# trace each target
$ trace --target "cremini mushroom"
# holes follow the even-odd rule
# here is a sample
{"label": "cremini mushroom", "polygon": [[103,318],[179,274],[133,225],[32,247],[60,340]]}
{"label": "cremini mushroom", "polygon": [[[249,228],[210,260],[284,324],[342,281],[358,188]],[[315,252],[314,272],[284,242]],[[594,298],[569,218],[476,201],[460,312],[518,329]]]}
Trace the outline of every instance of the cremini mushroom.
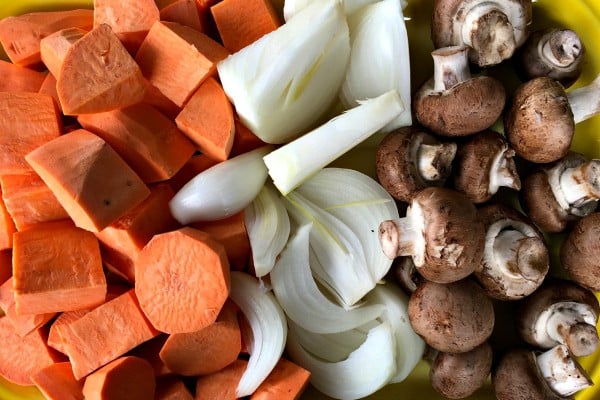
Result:
{"label": "cremini mushroom", "polygon": [[476,204],[487,202],[496,194],[500,187],[504,187],[519,190],[521,186],[520,178],[518,174],[514,159],[515,153],[502,134],[489,130],[485,130],[470,137],[459,145],[454,162],[452,178],[453,187],[467,195],[470,200]]}
{"label": "cremini mushroom", "polygon": [[478,209],[479,216],[486,228],[484,253],[482,262],[474,271],[475,276],[489,296],[501,300],[515,300],[524,298],[534,292],[543,282],[549,270],[549,254],[543,235],[527,217],[512,207],[499,203],[492,203]]}
{"label": "cremini mushroom", "polygon": [[561,263],[570,278],[582,286],[590,290],[596,291],[600,291],[600,212],[594,212],[580,219],[573,227],[562,244],[560,250],[560,257]]}
{"label": "cremini mushroom", "polygon": [[467,55],[468,49],[464,46],[452,46],[436,49],[431,53],[434,61],[434,76],[422,85],[417,91],[413,99],[413,107],[416,119],[421,124],[437,134],[452,137],[470,135],[488,128],[500,117],[506,102],[506,93],[501,81],[486,75],[472,76],[469,67]]}
{"label": "cremini mushroom", "polygon": [[532,9],[531,0],[435,0],[434,5],[431,28],[431,36],[435,48],[439,48],[454,45],[467,45],[470,49],[469,57],[472,62],[484,67],[495,65],[512,57],[516,49],[523,45],[530,31],[530,25],[532,21]]}
{"label": "cremini mushroom", "polygon": [[524,80],[545,76],[549,77],[558,81],[566,88],[572,85],[581,75],[583,62],[586,52],[585,46],[575,31],[569,29],[547,28],[532,32],[524,45],[520,48],[516,57],[517,70]]}
{"label": "cremini mushroom", "polygon": [[442,142],[429,133],[426,129],[410,126],[397,129],[387,134],[378,146],[376,153],[376,171],[379,182],[395,199],[408,203],[417,192],[429,186],[440,186],[444,184],[452,169],[452,162],[456,153],[457,145],[452,142]]}
{"label": "cremini mushroom", "polygon": [[431,385],[435,390],[446,398],[455,399],[460,399],[468,397],[485,384],[491,371],[493,356],[492,347],[487,341],[482,344],[467,352],[457,353],[437,352],[430,367],[429,376]]}
{"label": "cremini mushroom", "polygon": [[575,125],[600,113],[600,74],[595,80],[585,86],[565,92],[564,87],[557,81],[548,77],[538,77],[525,82],[518,86],[509,100],[504,117],[504,125],[507,139],[518,155],[526,160],[536,163],[548,163],[558,160],[566,155],[571,146]]}
{"label": "cremini mushroom", "polygon": [[393,259],[400,256],[411,256],[417,270],[425,279],[442,283],[457,281],[471,274],[482,258],[484,241],[484,225],[478,220],[476,207],[465,195],[452,189],[437,187],[428,187],[417,193],[409,204],[405,217],[381,222],[379,229],[379,238],[382,249],[388,258]]}
{"label": "cremini mushroom", "polygon": [[556,162],[538,167],[531,173],[523,178],[520,194],[520,200],[522,208],[532,221],[541,229],[548,232],[560,232],[566,229],[568,224],[581,218],[591,213],[596,209],[600,195],[600,159],[587,160],[583,155],[571,152]]}
{"label": "cremini mushroom", "polygon": [[571,355],[565,346],[558,345],[542,353],[542,352],[529,350],[521,348],[516,348],[503,355],[498,364],[492,372],[492,383],[497,400],[558,400],[571,399],[573,394],[593,384],[586,372]]}
{"label": "cremini mushroom", "polygon": [[445,284],[426,281],[418,286],[409,299],[408,309],[410,322],[415,332],[432,348],[442,352],[459,353],[471,350],[485,342],[491,336],[494,325],[494,308],[490,299],[474,281],[467,279]]}
{"label": "cremini mushroom", "polygon": [[526,342],[538,348],[548,349],[558,344],[564,344],[574,356],[585,356],[594,352],[598,346],[598,334],[596,326],[600,312],[600,307],[594,293],[569,280],[559,280],[547,281],[538,290],[522,301],[517,320],[519,334]]}
{"label": "cremini mushroom", "polygon": [[396,281],[402,290],[408,295],[412,294],[416,289],[425,279],[419,274],[412,258],[407,256],[402,257],[397,257],[392,264],[392,269],[395,275]]}

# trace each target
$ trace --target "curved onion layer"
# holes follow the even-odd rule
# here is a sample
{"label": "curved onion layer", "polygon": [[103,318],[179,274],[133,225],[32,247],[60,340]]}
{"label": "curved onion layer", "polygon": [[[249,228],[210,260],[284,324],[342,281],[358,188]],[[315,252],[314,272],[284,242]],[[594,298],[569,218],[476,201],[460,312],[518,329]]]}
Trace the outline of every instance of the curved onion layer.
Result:
{"label": "curved onion layer", "polygon": [[284,247],[288,239],[290,232],[290,221],[284,204],[280,197],[279,193],[272,185],[267,183],[261,190],[258,195],[244,211],[245,223],[251,247],[252,253],[254,271],[257,277],[262,277],[268,274],[272,269],[275,264],[276,258]]}
{"label": "curved onion layer", "polygon": [[[283,13],[285,21],[289,20],[296,14],[300,11],[305,8],[309,5],[317,1],[322,1],[320,0],[286,0],[284,3]],[[352,14],[368,4],[371,4],[381,0],[343,0],[344,11],[347,16]]]}
{"label": "curved onion layer", "polygon": [[347,310],[329,300],[319,289],[311,273],[309,262],[309,235],[312,225],[303,225],[297,229],[285,248],[271,273],[271,283],[276,297],[287,316],[300,326],[310,331],[318,333],[332,333],[349,330],[362,325],[378,317],[383,312],[384,307],[378,304],[369,305]]}
{"label": "curved onion layer", "polygon": [[193,222],[217,220],[228,217],[242,210],[253,201],[263,187],[268,175],[262,157],[271,150],[271,146],[264,146],[220,163],[198,174],[179,190],[169,203],[171,214],[183,225]]}
{"label": "curved onion layer", "polygon": [[230,297],[238,306],[246,318],[251,328],[253,340],[249,343],[250,355],[247,368],[241,378],[236,391],[237,398],[251,395],[270,373],[278,362],[283,352],[287,337],[287,325],[284,313],[271,292],[265,290],[263,285],[255,278],[243,272],[231,271],[231,288]]}

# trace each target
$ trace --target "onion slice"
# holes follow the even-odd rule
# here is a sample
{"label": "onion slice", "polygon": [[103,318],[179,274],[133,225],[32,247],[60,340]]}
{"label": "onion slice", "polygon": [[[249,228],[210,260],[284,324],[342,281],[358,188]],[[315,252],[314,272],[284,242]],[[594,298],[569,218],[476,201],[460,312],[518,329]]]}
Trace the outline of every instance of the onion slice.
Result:
{"label": "onion slice", "polygon": [[[306,7],[311,4],[322,0],[285,0],[283,10],[284,21],[290,20],[293,16]],[[367,5],[381,0],[343,0],[344,12],[348,16]]]}
{"label": "onion slice", "polygon": [[278,362],[283,352],[287,337],[287,328],[286,319],[283,311],[270,291],[265,290],[263,285],[255,278],[245,273],[237,271],[231,271],[231,288],[230,297],[238,306],[250,325],[253,339],[249,344],[250,354],[247,367],[238,385],[236,392],[237,398],[251,395],[270,373]]}
{"label": "onion slice", "polygon": [[307,224],[299,227],[289,241],[270,274],[272,287],[276,297],[288,318],[309,331],[320,333],[332,333],[349,330],[364,324],[378,317],[385,310],[382,305],[376,304],[358,307],[347,310],[328,299],[319,289],[313,278],[309,264],[309,233],[313,224]]}
{"label": "onion slice", "polygon": [[262,188],[267,178],[268,174],[262,158],[266,154],[273,148],[267,145],[219,163],[197,175],[181,188],[171,200],[169,204],[171,213],[176,220],[183,225],[193,222],[219,220],[230,216],[242,210],[253,201]]}

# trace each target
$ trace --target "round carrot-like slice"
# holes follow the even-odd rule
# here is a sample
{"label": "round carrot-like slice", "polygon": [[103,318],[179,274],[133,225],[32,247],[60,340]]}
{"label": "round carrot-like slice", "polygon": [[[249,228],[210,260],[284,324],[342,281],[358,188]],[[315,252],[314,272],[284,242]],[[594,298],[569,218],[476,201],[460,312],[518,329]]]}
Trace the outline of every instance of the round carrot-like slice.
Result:
{"label": "round carrot-like slice", "polygon": [[178,230],[156,235],[150,241],[139,253],[135,266],[135,290],[141,307],[147,318],[157,330],[167,333],[179,333],[194,332],[214,323],[229,294],[229,265],[224,247],[206,233],[190,227],[185,227]]}

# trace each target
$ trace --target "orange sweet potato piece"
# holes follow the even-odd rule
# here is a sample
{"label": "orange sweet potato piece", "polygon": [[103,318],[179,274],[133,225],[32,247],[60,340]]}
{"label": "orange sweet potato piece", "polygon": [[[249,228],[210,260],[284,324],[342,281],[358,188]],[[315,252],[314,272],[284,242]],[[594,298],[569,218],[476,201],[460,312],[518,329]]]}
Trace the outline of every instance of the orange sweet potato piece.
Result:
{"label": "orange sweet potato piece", "polygon": [[79,129],[59,137],[34,150],[26,156],[28,162],[51,190],[77,226],[97,233],[142,202],[150,193],[149,189],[139,177],[107,143],[97,136],[83,129]]}
{"label": "orange sweet potato piece", "polygon": [[116,359],[140,344],[152,338],[158,334],[145,317],[140,308],[133,289],[97,307],[72,323],[63,326],[62,333],[64,348],[72,364],[75,378],[80,379],[102,366]]}
{"label": "orange sweet potato piece", "polygon": [[160,19],[163,21],[167,21],[176,22],[199,31],[203,30],[197,6],[195,0],[177,0],[160,9]]}
{"label": "orange sweet potato piece", "polygon": [[101,304],[105,300],[107,288],[98,242],[94,234],[83,229],[75,227],[70,223],[54,222],[36,225],[26,230],[15,233],[13,240],[13,273],[16,309],[19,314],[36,314],[67,311],[89,308]]}
{"label": "orange sweet potato piece", "polygon": [[71,364],[68,362],[58,362],[41,369],[31,377],[32,381],[44,396],[48,400],[83,400],[83,382],[76,380],[73,374]]}
{"label": "orange sweet potato piece", "polygon": [[236,52],[257,40],[264,35],[278,28],[282,24],[276,11],[269,0],[223,0],[210,7],[210,9],[220,36],[225,47],[231,52]]}
{"label": "orange sweet potato piece", "polygon": [[69,27],[53,33],[47,36],[40,41],[40,53],[42,61],[51,74],[58,76],[65,57],[68,51],[75,42],[83,37],[88,31],[74,27]]}
{"label": "orange sweet potato piece", "polygon": [[283,358],[281,358],[272,371],[251,396],[250,400],[298,400],[300,396],[308,384],[310,376],[310,372],[296,364]]}
{"label": "orange sweet potato piece", "polygon": [[171,187],[176,191],[180,190],[184,185],[201,172],[217,164],[217,161],[203,154],[197,154],[192,157],[178,172],[174,177],[169,180]]}
{"label": "orange sweet potato piece", "polygon": [[171,377],[174,375],[172,371],[167,368],[163,361],[159,358],[159,353],[168,337],[168,334],[160,334],[155,337],[137,346],[126,354],[142,358],[148,361],[152,365],[155,377]]}
{"label": "orange sweet potato piece", "polygon": [[[3,250],[0,250],[0,285],[5,283],[12,275],[12,249],[7,249]],[[0,308],[2,308],[1,304]],[[11,286],[12,288],[12,283]]]}
{"label": "orange sweet potato piece", "polygon": [[224,247],[207,234],[189,227],[183,228],[154,236],[138,255],[135,267],[135,285],[141,308],[156,329],[166,333],[181,333],[197,331],[209,325],[215,321],[229,294],[229,266]]}
{"label": "orange sweet potato piece", "polygon": [[179,23],[175,22],[164,21],[163,24],[191,44],[206,57],[212,62],[217,63],[221,61],[230,55],[230,52],[221,44],[204,33]]}
{"label": "orange sweet potato piece", "polygon": [[21,231],[37,223],[55,221],[69,218],[67,213],[46,184],[42,181],[40,177],[32,171],[31,173],[16,175],[0,175],[0,185],[2,188],[2,197],[7,209],[13,220],[17,230]]}
{"label": "orange sweet potato piece", "polygon": [[53,99],[47,95],[35,93],[0,92],[0,175],[9,174],[18,174],[30,172],[31,170],[24,158],[26,154],[41,145],[61,135],[61,124],[58,111]]}
{"label": "orange sweet potato piece", "polygon": [[235,130],[235,134],[232,147],[230,154],[230,158],[253,150],[263,146],[266,144],[248,128],[240,121],[240,120],[236,113],[234,116]]}
{"label": "orange sweet potato piece", "polygon": [[109,25],[121,41],[133,55],[154,23],[160,19],[160,15],[159,10],[154,0],[94,0],[94,26],[105,24]]}
{"label": "orange sweet potato piece", "polygon": [[248,365],[247,360],[239,359],[233,362],[226,367],[219,371],[211,374],[199,376],[196,382],[196,387],[195,400],[237,400],[236,390],[240,380]]}
{"label": "orange sweet potato piece", "polygon": [[53,98],[55,102],[55,106],[60,109],[60,103],[56,86],[56,79],[54,75],[50,73],[47,73],[43,82],[39,89],[38,93],[48,95]]}
{"label": "orange sweet potato piece", "polygon": [[157,389],[155,395],[155,400],[193,400],[194,398],[182,380],[175,377],[168,377],[161,379],[157,380]]}
{"label": "orange sweet potato piece", "polygon": [[145,96],[145,83],[141,72],[138,66],[108,25],[100,24],[77,41],[69,48],[65,56],[59,73],[55,75],[57,79],[57,89],[63,113],[67,115],[102,112],[124,107],[140,102]]}
{"label": "orange sweet potato piece", "polygon": [[[16,227],[12,218],[6,207],[4,200],[0,200],[0,251],[12,248],[12,234],[16,231]],[[0,273],[0,277],[4,277],[4,275]],[[4,281],[0,279],[0,284]]]}
{"label": "orange sweet potato piece", "polygon": [[0,60],[0,75],[3,79],[0,79],[0,91],[9,92],[38,92],[45,78],[45,74],[31,69],[13,64],[3,60]]}
{"label": "orange sweet potato piece", "polygon": [[193,95],[175,120],[177,125],[198,147],[203,154],[218,161],[223,161],[227,159],[232,148],[235,131],[235,127],[233,115],[233,107],[220,84],[216,79],[210,77],[204,81]]}
{"label": "orange sweet potato piece", "polygon": [[71,28],[75,27],[87,30],[91,29],[93,25],[93,11],[85,9],[79,9],[75,10],[42,12],[36,12],[25,14],[18,16],[10,16],[0,21],[0,42],[13,63],[27,66],[37,64],[41,62],[40,50],[40,41],[45,37],[55,32],[65,28]]}
{"label": "orange sweet potato piece", "polygon": [[59,360],[59,355],[46,345],[46,333],[41,329],[35,330],[24,336],[20,336],[15,330],[13,326],[7,317],[0,317],[0,363],[0,376],[11,382],[19,385],[28,386],[33,384],[31,377],[40,370],[48,366],[53,364]]}
{"label": "orange sweet potato piece", "polygon": [[179,107],[183,106],[202,82],[208,77],[216,73],[216,63],[212,61],[183,38],[161,22],[155,22],[139,49],[135,58],[144,76],[168,98]]}
{"label": "orange sweet potato piece", "polygon": [[132,356],[126,356],[117,359],[104,366],[86,377],[83,387],[83,392],[85,400],[149,400],[154,398],[156,383],[151,365],[144,359]]}
{"label": "orange sweet potato piece", "polygon": [[87,130],[94,133],[106,141],[141,178],[147,183],[162,181],[171,178],[192,156],[196,150],[196,146],[177,127],[173,121],[148,104],[138,104],[126,108],[100,113],[81,115],[78,118],[79,123]]}
{"label": "orange sweet potato piece", "polygon": [[169,99],[157,88],[151,84],[148,80],[144,79],[146,88],[145,96],[142,102],[149,105],[155,107],[159,111],[168,117],[174,120],[181,110],[181,107],[178,106]]}

